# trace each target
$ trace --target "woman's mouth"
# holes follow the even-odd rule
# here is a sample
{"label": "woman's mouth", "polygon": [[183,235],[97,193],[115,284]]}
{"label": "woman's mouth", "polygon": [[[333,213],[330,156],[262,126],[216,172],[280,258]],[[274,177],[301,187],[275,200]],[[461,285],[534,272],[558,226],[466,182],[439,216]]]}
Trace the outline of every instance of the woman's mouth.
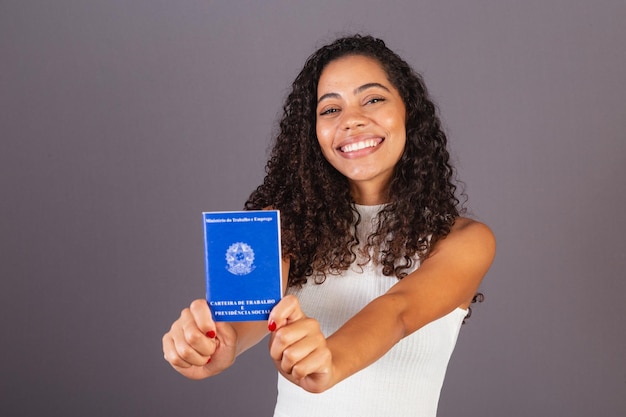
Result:
{"label": "woman's mouth", "polygon": [[372,148],[378,146],[383,140],[383,138],[377,138],[375,139],[368,139],[347,144],[340,147],[339,149],[341,152],[348,153],[358,151],[367,148]]}

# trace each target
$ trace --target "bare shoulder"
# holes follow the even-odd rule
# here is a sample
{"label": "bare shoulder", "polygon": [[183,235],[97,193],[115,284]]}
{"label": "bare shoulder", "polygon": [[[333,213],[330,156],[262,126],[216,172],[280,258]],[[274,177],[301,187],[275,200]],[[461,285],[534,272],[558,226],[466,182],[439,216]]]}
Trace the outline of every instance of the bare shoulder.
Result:
{"label": "bare shoulder", "polygon": [[438,242],[433,249],[432,255],[436,255],[437,252],[454,252],[456,256],[473,258],[475,262],[483,263],[490,265],[495,255],[496,247],[496,239],[491,229],[485,224],[466,217],[458,217],[453,225],[449,234]]}
{"label": "bare shoulder", "polygon": [[451,235],[463,234],[467,237],[474,237],[478,239],[491,240],[495,245],[495,237],[493,233],[489,227],[485,224],[469,218],[463,217],[458,217],[455,222],[451,229]]}

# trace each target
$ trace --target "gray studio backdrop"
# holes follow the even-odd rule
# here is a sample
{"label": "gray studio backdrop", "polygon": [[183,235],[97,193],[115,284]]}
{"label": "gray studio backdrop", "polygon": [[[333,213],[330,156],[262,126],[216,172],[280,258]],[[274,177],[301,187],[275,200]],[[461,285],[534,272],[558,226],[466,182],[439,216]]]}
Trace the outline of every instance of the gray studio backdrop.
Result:
{"label": "gray studio backdrop", "polygon": [[281,1],[11,0],[0,2],[0,315],[2,322],[0,416],[271,416],[276,378],[264,341],[217,379],[189,382],[171,370],[162,358],[160,338],[185,305],[204,294],[201,211],[238,209],[261,179],[268,148],[284,96],[303,62],[316,47],[340,34],[361,31],[380,36],[422,73],[439,106],[472,215],[488,223],[498,236],[498,256],[482,287],[486,297],[460,335],[441,399],[440,416],[626,416],[626,253],[624,221],[626,160],[626,5],[625,1],[511,0],[441,1]]}

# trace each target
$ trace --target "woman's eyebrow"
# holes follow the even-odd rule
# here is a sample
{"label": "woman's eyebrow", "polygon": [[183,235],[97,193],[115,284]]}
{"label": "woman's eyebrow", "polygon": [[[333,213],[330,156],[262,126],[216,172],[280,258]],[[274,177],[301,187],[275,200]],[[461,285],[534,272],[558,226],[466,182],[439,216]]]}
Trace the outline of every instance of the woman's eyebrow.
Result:
{"label": "woman's eyebrow", "polygon": [[340,98],[341,96],[337,93],[326,93],[319,98],[317,102],[319,104],[322,100],[332,98]]}
{"label": "woman's eyebrow", "polygon": [[389,88],[379,83],[375,82],[371,83],[368,83],[356,88],[354,91],[354,95],[362,92],[370,88],[380,88],[385,90],[388,92],[390,92]]}
{"label": "woman's eyebrow", "polygon": [[[370,88],[380,88],[388,92],[390,92],[389,88],[381,84],[376,82],[371,82],[373,83],[368,83],[358,87],[353,91],[353,94],[358,94]],[[319,104],[322,100],[332,98],[341,98],[340,94],[336,93],[326,93],[319,98],[317,102]]]}

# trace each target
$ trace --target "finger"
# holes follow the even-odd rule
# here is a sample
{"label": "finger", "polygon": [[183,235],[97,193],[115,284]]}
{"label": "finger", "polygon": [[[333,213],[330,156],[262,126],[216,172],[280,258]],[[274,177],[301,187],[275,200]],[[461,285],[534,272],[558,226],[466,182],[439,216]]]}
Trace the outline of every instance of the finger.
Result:
{"label": "finger", "polygon": [[188,368],[192,366],[203,366],[208,363],[211,355],[204,355],[200,353],[187,343],[181,330],[180,326],[172,326],[172,330],[164,336],[163,341],[164,357],[172,366],[182,368]]}
{"label": "finger", "polygon": [[208,369],[207,365],[211,360],[207,358],[207,363],[203,364],[203,366],[195,366],[187,362],[181,358],[175,348],[173,339],[167,334],[163,337],[164,356],[165,358],[175,370],[190,379],[197,380],[205,378],[211,375],[211,373]]}
{"label": "finger", "polygon": [[176,348],[182,358],[188,361],[191,360],[193,364],[200,365],[201,359],[207,360],[214,352],[217,347],[216,337],[210,338],[204,331],[200,329],[190,309],[185,309],[181,314],[180,324],[173,328],[172,331]]}
{"label": "finger", "polygon": [[174,341],[169,333],[164,336],[162,340],[164,357],[167,362],[172,366],[176,368],[188,368],[192,365],[180,357],[176,349]]}
{"label": "finger", "polygon": [[322,334],[317,320],[305,318],[280,328],[273,333],[270,339],[270,356],[276,361],[282,361],[287,372],[295,363],[325,342],[324,336]]}
{"label": "finger", "polygon": [[189,309],[196,324],[199,330],[203,332],[207,337],[212,338],[216,337],[216,327],[212,317],[211,311],[206,300],[202,299],[197,299],[192,302]]}
{"label": "finger", "polygon": [[288,324],[306,317],[306,316],[301,309],[299,301],[294,295],[287,295],[279,301],[270,313],[268,320],[268,328],[270,331],[274,331]]}
{"label": "finger", "polygon": [[331,355],[329,350],[324,348],[320,348],[314,350],[307,355],[292,366],[291,371],[291,375],[295,380],[300,381],[314,374],[319,377],[319,376],[324,374],[328,375],[330,373],[331,359]]}

